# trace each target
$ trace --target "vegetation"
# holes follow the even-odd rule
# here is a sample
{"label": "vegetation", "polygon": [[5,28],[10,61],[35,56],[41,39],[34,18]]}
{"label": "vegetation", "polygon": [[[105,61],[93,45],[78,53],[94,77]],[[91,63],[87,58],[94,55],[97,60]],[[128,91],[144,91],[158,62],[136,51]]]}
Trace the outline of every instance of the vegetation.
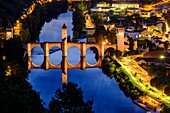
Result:
{"label": "vegetation", "polygon": [[92,21],[96,27],[101,26],[103,26],[104,21],[102,19],[102,14],[100,13],[95,13],[91,15]]}
{"label": "vegetation", "polygon": [[148,66],[144,66],[146,67],[142,66],[148,71],[148,76],[149,74],[152,78],[150,82],[151,86],[155,87],[160,90],[162,91],[169,96],[170,96],[169,87],[170,89],[170,80],[169,73],[169,69],[161,65],[150,65]]}
{"label": "vegetation", "polygon": [[[159,90],[160,90],[166,94],[166,95],[170,96],[170,81],[169,72],[169,68],[167,68],[161,65],[149,65],[151,66],[142,65],[143,68],[148,71],[148,76],[149,74],[152,78],[150,82],[151,86],[152,86],[158,89]],[[169,113],[170,108],[166,107],[168,106],[163,105],[163,109],[162,109],[161,113]]]}
{"label": "vegetation", "polygon": [[[15,76],[16,77],[11,77],[3,79],[3,81],[1,78],[0,87],[1,87],[0,92],[0,105],[1,107],[0,112],[3,113],[26,113],[24,112],[31,113],[44,113],[44,109],[45,110],[42,104],[42,101],[39,96],[39,93],[38,93],[33,90],[32,91],[32,86],[24,79],[20,76]],[[13,76],[15,75],[11,75]]]}
{"label": "vegetation", "polygon": [[102,64],[102,69],[103,73],[105,73],[108,77],[112,79],[114,77],[119,85],[120,89],[124,92],[127,97],[129,97],[130,96],[132,100],[136,99],[140,96],[145,94],[144,93],[140,91],[137,87],[133,86],[133,85],[129,79],[129,78],[125,72],[124,74],[124,72],[121,68],[119,64],[115,61],[108,58],[104,58],[106,59],[103,59]]}
{"label": "vegetation", "polygon": [[96,26],[96,29],[94,34],[96,41],[96,43],[101,43],[102,44],[106,37],[106,31],[104,27],[105,26]]}
{"label": "vegetation", "polygon": [[49,113],[93,113],[92,108],[93,101],[91,100],[89,100],[86,102],[83,101],[82,91],[80,87],[77,86],[79,85],[70,82],[67,84],[62,86],[62,90],[60,89],[56,90],[55,95],[52,99],[49,105]]}
{"label": "vegetation", "polygon": [[77,3],[75,9],[75,11],[73,13],[73,34],[74,38],[73,36],[73,41],[75,41],[79,38],[83,38],[84,37],[86,33],[85,24],[85,18],[84,11],[88,10],[87,9],[87,6],[85,2],[79,2],[81,3]]}
{"label": "vegetation", "polygon": [[3,25],[1,25],[6,27],[6,24],[7,26],[9,21],[12,23],[14,23],[16,19],[17,20],[24,11],[26,9],[31,5],[34,0],[1,0],[0,5],[0,12],[1,10],[0,19],[4,20],[3,21]]}
{"label": "vegetation", "polygon": [[[50,112],[48,113],[60,112],[58,113],[64,112],[64,113],[68,112],[79,113],[79,112],[84,113],[93,113],[92,108],[93,101],[91,100],[84,102],[81,88],[76,84],[72,83],[68,83],[67,85],[63,85],[62,90],[58,89],[56,92],[55,97],[53,97],[49,105],[49,109],[45,109],[43,106],[42,101],[40,98],[39,93],[33,90],[31,85],[27,80],[27,76],[28,74],[25,60],[24,55],[24,50],[22,44],[22,43],[18,38],[14,38],[5,42],[4,48],[2,49],[1,47],[0,60],[0,88],[1,86],[0,93],[0,105],[1,107],[0,112],[5,113],[13,112],[20,113],[45,113]],[[6,56],[4,60],[3,56]]]}
{"label": "vegetation", "polygon": [[162,25],[162,33],[165,33],[166,31],[166,24],[164,22]]}
{"label": "vegetation", "polygon": [[116,44],[117,42],[117,34],[116,36],[117,33],[115,28],[110,29],[112,30],[108,29],[106,30],[104,26],[96,26],[96,29],[94,34],[96,41],[96,43],[98,43],[102,44],[103,42],[107,43]]}
{"label": "vegetation", "polygon": [[103,73],[109,76],[109,78],[113,79],[112,78],[114,77],[114,73],[116,73],[116,64],[115,66],[114,61],[108,58],[104,58],[102,61],[102,69]]}
{"label": "vegetation", "polygon": [[107,39],[109,43],[113,44],[117,44],[117,33],[116,28],[114,28],[110,30],[108,28],[106,32],[107,36]]}
{"label": "vegetation", "polygon": [[[39,37],[38,37],[42,27],[43,26],[45,22],[49,22],[53,19],[57,19],[60,14],[66,12],[67,12],[67,4],[68,4],[66,0],[59,1],[57,1],[49,2],[43,5],[37,4],[33,12],[26,17],[25,19],[19,21],[22,23],[22,28],[20,33],[21,35],[20,37],[23,43],[30,42],[34,42],[37,40],[39,40]],[[12,2],[9,0],[2,0],[0,4],[1,8],[0,7],[1,12],[0,17],[0,31],[4,31],[4,28],[8,25],[9,21],[13,26],[15,22],[18,18],[19,18],[21,14],[26,13],[26,11],[30,5],[31,5],[34,0],[26,0],[12,1]]]}
{"label": "vegetation", "polygon": [[128,36],[127,39],[128,37],[129,45],[129,50],[131,51],[135,50],[133,49],[134,47],[134,41],[132,37]]}
{"label": "vegetation", "polygon": [[35,8],[32,14],[28,15],[27,18],[21,21],[23,29],[21,32],[22,35],[20,36],[25,35],[22,33],[28,34],[27,37],[27,38],[29,38],[30,39],[26,39],[31,42],[35,42],[38,38],[38,36],[40,32],[41,27],[44,25],[45,19],[45,8],[41,5],[38,4]]}
{"label": "vegetation", "polygon": [[[67,1],[64,0],[59,2],[58,1],[52,2],[47,3],[43,5],[37,4],[37,5],[32,13],[33,14],[28,15],[27,18],[21,21],[23,25],[23,27],[21,31],[21,37],[23,41],[36,42],[34,41],[39,40],[39,37],[38,37],[40,33],[41,29],[45,22],[49,22],[53,19],[57,19],[60,14],[66,12],[67,12],[67,3],[68,5]],[[27,36],[23,39],[23,35]]]}
{"label": "vegetation", "polygon": [[[0,46],[0,72],[1,70],[0,77],[0,107],[1,105],[0,112],[3,113],[44,113],[48,113],[54,112],[50,110],[58,109],[58,105],[63,108],[66,106],[61,106],[61,103],[56,103],[57,99],[64,99],[65,101],[72,100],[67,105],[65,110],[69,112],[73,108],[73,112],[89,112],[93,113],[92,108],[93,101],[91,99],[85,103],[83,99],[81,88],[79,88],[77,84],[70,83],[62,88],[63,92],[59,93],[61,90],[56,90],[56,95],[59,94],[60,96],[59,98],[56,96],[53,98],[49,106],[49,110],[44,108],[39,93],[33,90],[31,84],[27,80],[28,73],[27,68],[27,55],[25,54],[24,43],[29,42],[27,41],[35,42],[39,34],[39,32],[45,21],[49,21],[54,18],[57,18],[60,13],[67,11],[67,8],[63,6],[67,6],[66,1],[51,3],[44,5],[37,5],[35,9],[32,14],[28,15],[26,19],[21,21],[23,25],[21,32],[21,36],[19,37],[14,36],[14,38],[8,40],[4,40],[4,46],[2,49]],[[0,7],[1,12],[0,17],[0,30],[3,31],[3,25],[6,26],[9,21],[13,24],[16,19],[22,14],[20,8],[23,9],[20,5],[26,2],[32,3],[32,0],[22,0],[15,1],[7,0],[3,0],[0,4],[1,8]],[[67,100],[62,97],[68,95]],[[25,8],[29,6],[24,4]],[[75,99],[77,99],[77,103],[75,103]],[[0,38],[0,44],[2,41]],[[55,14],[57,10],[57,15]],[[47,15],[49,16],[47,19]],[[70,106],[73,105],[74,107]]]}
{"label": "vegetation", "polygon": [[28,113],[44,113],[45,110],[42,104],[42,101],[39,96],[39,93],[35,92],[30,84],[26,79],[28,74],[26,64],[24,61],[24,51],[22,42],[17,38],[14,38],[7,41],[5,41],[4,48],[0,48],[1,53],[0,54],[0,72],[1,70],[0,77],[0,101],[0,105],[1,107],[0,112],[3,113],[8,113],[12,112],[21,113],[27,112]]}

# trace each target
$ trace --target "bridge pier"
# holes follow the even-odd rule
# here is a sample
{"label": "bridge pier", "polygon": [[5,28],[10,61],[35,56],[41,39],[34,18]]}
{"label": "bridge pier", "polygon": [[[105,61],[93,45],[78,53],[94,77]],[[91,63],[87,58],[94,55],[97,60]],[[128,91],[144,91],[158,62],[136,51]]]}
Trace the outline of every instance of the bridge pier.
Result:
{"label": "bridge pier", "polygon": [[62,57],[62,84],[67,84],[67,57]]}
{"label": "bridge pier", "polygon": [[81,43],[81,55],[82,57],[86,56],[86,45],[83,41],[83,43]]}
{"label": "bridge pier", "polygon": [[85,60],[86,57],[85,56],[81,56],[81,65],[80,69],[83,70],[86,68],[86,58]]}
{"label": "bridge pier", "polygon": [[44,57],[43,68],[46,70],[50,69],[49,68],[49,43],[45,43],[43,44],[44,52]]}
{"label": "bridge pier", "polygon": [[62,41],[62,48],[63,52],[62,50],[62,55],[63,57],[67,57],[67,39],[65,37]]}
{"label": "bridge pier", "polygon": [[31,68],[32,61],[31,60],[31,44],[29,44],[31,43],[27,44],[27,48],[28,60],[28,70],[32,69]]}
{"label": "bridge pier", "polygon": [[83,43],[81,43],[81,65],[80,69],[84,70],[86,67],[86,58],[85,60],[86,56],[86,45],[83,41]]}
{"label": "bridge pier", "polygon": [[100,52],[99,54],[99,58],[100,56],[102,60],[104,57],[104,44],[102,42]]}

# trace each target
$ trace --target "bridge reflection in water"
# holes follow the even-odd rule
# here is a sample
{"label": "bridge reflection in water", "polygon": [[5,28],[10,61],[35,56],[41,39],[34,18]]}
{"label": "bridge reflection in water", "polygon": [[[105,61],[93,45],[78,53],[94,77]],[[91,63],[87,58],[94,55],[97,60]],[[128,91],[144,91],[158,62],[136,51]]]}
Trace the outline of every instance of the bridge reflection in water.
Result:
{"label": "bridge reflection in water", "polygon": [[[65,84],[67,83],[67,69],[80,69],[84,70],[86,68],[100,68],[101,66],[102,59],[104,56],[104,52],[111,48],[115,49],[116,46],[114,45],[95,44],[79,43],[67,43],[67,42],[63,40],[62,42],[56,42],[38,43],[31,43],[27,44],[28,62],[28,70],[30,70],[32,68],[39,68],[47,70],[50,69],[62,69],[62,83]],[[80,49],[80,61],[77,65],[73,65],[68,62],[67,55],[68,49],[73,46],[75,46]],[[60,64],[56,65],[54,65],[50,62],[49,57],[50,52],[50,48],[54,47],[55,46],[59,47],[62,51],[62,60]],[[35,65],[32,61],[31,56],[31,52],[34,47],[41,47],[43,49],[44,53],[44,60],[42,64],[40,65]],[[98,52],[98,56],[99,56],[97,63],[93,65],[89,64],[86,60],[86,51],[89,47],[93,47],[97,48]],[[65,46],[66,44],[67,46],[67,47]]]}
{"label": "bridge reflection in water", "polygon": [[[83,69],[88,68],[92,68],[101,67],[101,63],[102,59],[104,56],[104,52],[108,50],[107,49],[113,48],[115,50],[117,49],[117,45],[115,44],[98,44],[80,43],[68,43],[67,40],[67,27],[64,25],[63,24],[62,31],[62,42],[54,42],[36,43],[28,43],[27,45],[28,63],[28,70],[30,70],[32,68],[42,68],[46,70],[51,69],[62,69],[62,83],[65,84],[67,83],[67,69],[77,69],[79,68],[83,70]],[[80,62],[76,65],[75,66],[70,64],[67,59],[67,53],[69,48],[71,47],[73,46],[77,47],[80,51]],[[52,64],[51,63],[49,60],[50,49],[55,46],[56,46],[62,50],[62,62],[56,66]],[[43,49],[44,53],[44,60],[42,64],[37,66],[38,65],[33,64],[31,57],[31,52],[34,47],[39,47]],[[85,57],[86,59],[86,50],[90,47],[94,47],[98,50],[98,54],[99,58],[96,64],[92,65],[91,65],[87,63]]]}

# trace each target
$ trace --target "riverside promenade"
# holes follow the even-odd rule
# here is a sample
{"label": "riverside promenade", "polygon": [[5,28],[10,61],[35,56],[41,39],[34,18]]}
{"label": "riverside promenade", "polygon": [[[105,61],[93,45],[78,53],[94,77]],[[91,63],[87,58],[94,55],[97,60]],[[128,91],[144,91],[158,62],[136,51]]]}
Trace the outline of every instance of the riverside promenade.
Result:
{"label": "riverside promenade", "polygon": [[[150,97],[161,103],[166,105],[166,106],[170,108],[170,97],[165,94],[162,92],[151,86],[150,83],[151,78],[150,77],[146,71],[138,65],[138,63],[131,57],[124,57],[119,59],[115,58],[114,58],[121,66],[123,70],[128,76],[132,84],[137,87],[143,92],[145,93]],[[147,104],[151,104],[153,103],[149,103]],[[162,109],[157,110],[159,111]],[[158,111],[157,113],[159,113]]]}

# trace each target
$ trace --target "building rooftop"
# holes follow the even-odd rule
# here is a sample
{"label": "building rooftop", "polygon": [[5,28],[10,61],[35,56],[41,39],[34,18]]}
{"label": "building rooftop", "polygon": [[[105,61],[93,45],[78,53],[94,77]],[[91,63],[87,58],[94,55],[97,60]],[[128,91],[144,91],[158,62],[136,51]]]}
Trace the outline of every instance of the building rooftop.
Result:
{"label": "building rooftop", "polygon": [[112,2],[112,4],[140,4],[136,2],[134,2],[130,1],[132,2],[124,1],[114,1],[116,2]]}
{"label": "building rooftop", "polygon": [[63,24],[62,28],[67,28],[65,24]]}
{"label": "building rooftop", "polygon": [[7,27],[6,28],[8,29],[13,28],[10,22],[9,22]]}

